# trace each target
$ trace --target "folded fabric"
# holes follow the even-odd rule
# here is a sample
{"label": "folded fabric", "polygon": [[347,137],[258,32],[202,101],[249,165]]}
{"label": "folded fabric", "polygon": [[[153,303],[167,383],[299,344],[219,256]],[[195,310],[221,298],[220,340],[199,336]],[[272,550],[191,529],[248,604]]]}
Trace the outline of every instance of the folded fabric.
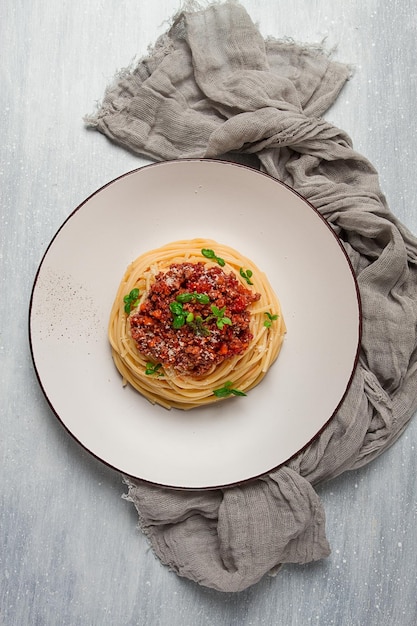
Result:
{"label": "folded fabric", "polygon": [[131,151],[159,160],[193,157],[217,158],[229,155],[256,155],[262,170],[292,186],[320,211],[339,236],[352,262],[362,298],[363,330],[360,358],[349,392],[335,417],[312,443],[286,465],[252,482],[221,490],[188,492],[161,488],[127,477],[128,495],[139,513],[140,523],[160,560],[180,575],[221,591],[239,591],[253,584],[285,563],[303,563],[328,556],[329,547],[325,534],[325,512],[313,485],[368,463],[385,450],[399,437],[417,408],[417,241],[390,211],[381,192],[376,171],[366,159],[353,150],[350,137],[321,117],[336,98],[351,73],[347,66],[334,62],[316,46],[299,46],[289,41],[264,40],[244,9],[236,1],[211,4],[203,10],[184,10],[176,16],[169,31],[161,37],[148,57],[121,75],[107,91],[98,112],[86,122]]}

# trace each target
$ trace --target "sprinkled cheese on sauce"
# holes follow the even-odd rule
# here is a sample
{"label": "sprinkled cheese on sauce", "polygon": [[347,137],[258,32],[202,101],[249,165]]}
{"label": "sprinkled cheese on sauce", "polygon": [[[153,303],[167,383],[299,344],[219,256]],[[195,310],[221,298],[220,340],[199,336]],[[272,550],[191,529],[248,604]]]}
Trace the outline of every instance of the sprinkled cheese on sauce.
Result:
{"label": "sprinkled cheese on sauce", "polygon": [[[137,309],[129,317],[131,335],[140,353],[167,368],[171,368],[178,374],[199,378],[203,376],[224,360],[243,353],[248,347],[253,337],[250,331],[250,305],[260,299],[260,294],[248,289],[241,284],[233,273],[227,273],[218,266],[206,267],[205,263],[195,263],[185,262],[171,265],[168,270],[157,274],[145,298]],[[182,304],[180,308],[171,306],[182,293],[194,296]],[[179,327],[173,328],[174,315],[172,309],[184,316],[184,323]],[[203,294],[208,297],[197,298],[196,294]],[[230,320],[226,323],[219,323],[220,320]]]}

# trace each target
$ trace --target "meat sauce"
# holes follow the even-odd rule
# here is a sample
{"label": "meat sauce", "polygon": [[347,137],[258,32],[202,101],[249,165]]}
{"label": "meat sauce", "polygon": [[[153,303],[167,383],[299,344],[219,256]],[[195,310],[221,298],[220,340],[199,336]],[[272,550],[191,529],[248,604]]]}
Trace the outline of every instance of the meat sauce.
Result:
{"label": "meat sauce", "polygon": [[[242,354],[248,347],[253,336],[250,331],[250,314],[248,307],[260,298],[260,294],[251,291],[242,285],[233,273],[227,273],[218,266],[206,267],[205,263],[193,263],[185,262],[171,265],[167,271],[161,272],[157,275],[145,299],[137,311],[133,312],[130,317],[130,327],[131,335],[139,351],[148,358],[163,365],[174,369],[176,373],[194,377],[202,377],[214,367],[232,356]],[[191,312],[194,320],[199,320],[201,324],[185,323],[179,328],[173,328],[173,315],[170,306],[180,294],[194,294],[191,301],[182,303],[182,307],[186,316]],[[213,315],[213,306],[222,311],[222,315],[230,320],[223,325],[218,323],[219,318]],[[196,294],[205,294],[209,298],[195,298]]]}

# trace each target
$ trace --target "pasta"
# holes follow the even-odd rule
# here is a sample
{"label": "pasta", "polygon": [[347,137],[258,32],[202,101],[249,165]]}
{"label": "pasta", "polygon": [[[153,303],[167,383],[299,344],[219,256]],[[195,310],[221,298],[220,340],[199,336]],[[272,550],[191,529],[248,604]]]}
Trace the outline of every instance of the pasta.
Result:
{"label": "pasta", "polygon": [[130,384],[151,402],[167,408],[189,409],[208,404],[235,395],[243,395],[260,382],[278,356],[286,330],[279,302],[265,274],[258,269],[252,261],[230,247],[208,239],[194,239],[173,242],[141,255],[128,266],[118,289],[110,315],[108,334],[113,360],[123,379],[123,384]]}

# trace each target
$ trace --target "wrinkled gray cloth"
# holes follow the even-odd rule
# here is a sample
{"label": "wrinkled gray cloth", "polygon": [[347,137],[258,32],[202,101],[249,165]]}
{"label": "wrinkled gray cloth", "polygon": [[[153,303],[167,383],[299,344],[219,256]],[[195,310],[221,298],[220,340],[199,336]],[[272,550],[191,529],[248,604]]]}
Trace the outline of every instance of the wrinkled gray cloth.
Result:
{"label": "wrinkled gray cloth", "polygon": [[387,449],[401,434],[417,407],[417,361],[416,338],[417,302],[417,241],[391,213],[380,190],[376,171],[367,160],[355,152],[347,135],[321,118],[349,77],[349,70],[313,47],[302,47],[287,41],[264,41],[244,9],[236,2],[209,5],[205,10],[187,10],[176,16],[171,27],[146,58],[130,71],[125,71],[107,91],[98,112],[86,122],[126,148],[160,161],[185,157],[218,157],[227,153],[256,154],[263,170],[290,185],[307,199],[325,216],[342,240],[352,262],[358,281],[363,307],[363,337],[359,363],[350,389],[339,411],[318,438],[289,463],[256,481],[222,490],[188,492],[154,487],[126,477],[128,496],[139,512],[140,523],[160,560],[182,576],[222,591],[239,591],[257,582],[265,573],[273,573],[282,563],[305,563],[329,555],[323,506],[312,485],[366,464]]}

